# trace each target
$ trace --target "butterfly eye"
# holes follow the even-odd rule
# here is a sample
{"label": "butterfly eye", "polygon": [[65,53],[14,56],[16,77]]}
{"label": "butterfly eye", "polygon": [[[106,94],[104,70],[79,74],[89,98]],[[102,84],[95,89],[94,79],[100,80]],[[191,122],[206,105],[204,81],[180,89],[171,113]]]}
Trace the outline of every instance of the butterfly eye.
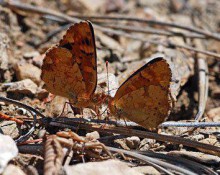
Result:
{"label": "butterfly eye", "polygon": [[99,101],[98,100],[97,98],[93,98],[93,100],[95,103]]}
{"label": "butterfly eye", "polygon": [[118,110],[117,108],[117,113],[120,114],[124,111],[123,110],[119,108]]}

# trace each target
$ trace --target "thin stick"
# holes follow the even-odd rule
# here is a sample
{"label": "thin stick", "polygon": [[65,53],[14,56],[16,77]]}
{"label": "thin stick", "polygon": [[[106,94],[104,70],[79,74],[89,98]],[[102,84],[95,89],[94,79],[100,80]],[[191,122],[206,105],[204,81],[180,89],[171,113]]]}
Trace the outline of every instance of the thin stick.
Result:
{"label": "thin stick", "polygon": [[14,121],[19,124],[22,125],[24,122],[21,120],[16,118],[10,117],[8,115],[1,113],[0,114],[0,119],[7,120]]}
{"label": "thin stick", "polygon": [[107,27],[109,27],[115,29],[119,29],[124,31],[133,32],[149,34],[160,35],[171,37],[175,37],[177,36],[185,38],[193,38],[206,39],[203,35],[193,34],[189,34],[177,32],[171,31],[164,31],[152,28],[142,28],[134,26],[123,25],[117,24],[118,25],[112,24],[106,24],[100,23],[100,25]]}
{"label": "thin stick", "polygon": [[195,115],[195,120],[198,121],[201,119],[205,110],[207,100],[208,96],[208,70],[207,65],[205,60],[201,58],[199,58],[198,61],[198,76],[199,80],[198,87],[199,94],[199,98],[198,103],[199,101],[198,112],[196,116]]}
{"label": "thin stick", "polygon": [[107,85],[108,91],[108,95],[110,95],[110,93],[109,88],[110,90],[109,85],[109,78],[108,65],[108,61],[106,61],[106,65],[107,77]]}
{"label": "thin stick", "polygon": [[192,127],[196,128],[209,127],[220,127],[220,122],[178,122],[168,121],[163,123],[159,126],[162,127]]}
{"label": "thin stick", "polygon": [[116,120],[118,121],[112,121],[114,120],[109,121],[98,119],[93,119],[77,118],[72,118],[60,117],[58,118],[51,118],[51,122],[63,123],[63,124],[67,123],[71,125],[72,123],[73,125],[80,122],[81,124],[81,122],[86,123],[91,123],[102,124],[106,124],[118,126],[123,126],[134,127],[138,127],[138,126],[142,128],[142,129],[144,128],[134,122],[130,122],[126,121],[126,126],[124,122],[125,121]]}
{"label": "thin stick", "polygon": [[193,32],[206,36],[206,38],[210,38],[215,39],[220,41],[220,35],[216,33],[212,33],[208,31],[207,31],[194,27],[185,26],[180,24],[177,24],[169,22],[165,22],[154,20],[145,19],[141,18],[131,17],[121,15],[113,16],[107,16],[101,15],[103,16],[97,15],[92,15],[94,16],[88,15],[72,15],[72,17],[86,19],[102,19],[107,20],[105,19],[111,20],[115,20],[122,21],[120,20],[132,21],[145,23],[153,25],[157,25],[170,27],[177,28],[185,30],[192,32]]}
{"label": "thin stick", "polygon": [[[175,48],[175,47],[184,49],[196,52],[215,57],[216,58],[220,59],[220,55],[212,52],[200,50],[189,46],[185,46],[172,43],[168,43],[151,40],[147,40],[142,37],[139,37],[131,35],[119,30],[113,30],[109,28],[102,27],[94,24],[93,26],[94,28],[103,32],[105,32],[122,36],[129,38],[146,42],[153,44],[159,45],[163,45],[166,47]],[[3,5],[11,9],[17,10],[16,9],[27,11],[29,12],[33,12],[44,15],[49,15],[54,16],[68,22],[75,23],[80,22],[80,19],[75,18],[53,10],[46,8],[29,5],[15,1],[9,1],[11,2],[7,2],[3,3]],[[193,28],[189,31],[193,31],[195,32],[197,31],[197,33],[206,35],[207,37],[214,38],[220,40],[220,37],[218,37],[211,33],[211,34],[206,32],[202,30],[195,30]],[[171,24],[169,25],[171,26],[175,26],[177,27],[179,25]],[[158,24],[153,21],[151,22],[156,24]],[[184,30],[184,28],[187,29],[187,27],[182,27]],[[157,21],[159,23],[163,24],[162,23]]]}
{"label": "thin stick", "polygon": [[[142,155],[135,152],[125,150],[111,147],[106,147],[112,152],[117,152],[121,153],[120,152],[128,156],[132,157],[141,161],[144,161],[156,168],[158,169],[160,167],[156,167],[153,165],[159,165],[167,169],[171,169],[182,173],[184,174],[197,175],[191,171],[185,169],[172,164],[168,162],[162,161],[161,160],[157,159],[147,156]],[[165,169],[159,169],[169,174],[173,174],[173,173],[165,171],[163,170]]]}
{"label": "thin stick", "polygon": [[[78,118],[69,118],[61,117],[59,118],[52,118],[50,122],[53,122],[63,124],[67,123],[71,125],[71,124],[73,125],[80,122],[87,123],[92,124],[90,123],[101,124],[105,124],[114,125],[118,127],[139,127],[143,129],[144,128],[134,122],[130,122],[126,121],[126,125],[124,121],[109,121],[97,119],[88,119],[82,118],[84,119]],[[206,127],[220,127],[220,122],[184,122],[180,122],[168,121],[161,124],[160,127],[167,127],[171,126],[182,127],[193,127],[197,128]]]}
{"label": "thin stick", "polygon": [[[146,27],[142,28],[134,26],[123,25],[117,24],[118,25],[106,23],[93,21],[93,23],[100,24],[98,25],[106,27],[108,28],[119,29],[124,31],[133,32],[149,34],[158,35],[166,36],[171,37],[176,37],[191,38],[206,39],[206,37],[200,34],[194,34],[178,32],[167,30],[169,31],[160,30],[153,28]],[[55,21],[57,21],[65,23],[65,21],[59,18],[57,18],[53,16],[49,15],[44,15],[45,18],[48,19]],[[47,35],[50,37],[55,34],[60,31],[62,27],[54,31],[50,34]],[[67,25],[71,25],[69,24],[68,24],[63,27],[63,30],[65,30]]]}
{"label": "thin stick", "polygon": [[[220,148],[215,146],[198,142],[187,139],[182,138],[174,136],[167,135],[163,135],[150,132],[137,130],[125,128],[123,126],[122,128],[116,127],[118,128],[110,127],[101,127],[100,129],[100,126],[90,125],[81,123],[79,127],[79,128],[92,131],[105,132],[110,133],[114,133],[121,134],[127,136],[137,136],[141,138],[148,138],[155,139],[159,141],[175,143],[176,144],[181,144],[190,147],[201,149],[205,152],[207,152],[210,154],[216,155],[220,155]],[[67,127],[73,129],[75,129],[75,125],[74,127],[73,124],[69,125],[65,123],[64,128]],[[57,124],[54,120],[53,122],[50,122],[49,125],[53,126],[57,126]],[[62,127],[62,125],[59,125],[59,127]],[[78,125],[77,122],[76,125]]]}
{"label": "thin stick", "polygon": [[177,165],[181,165],[182,168],[186,168],[192,170],[192,171],[197,173],[198,174],[205,174],[203,173],[217,175],[213,170],[206,166],[196,162],[197,161],[190,160],[186,158],[181,157],[173,155],[171,155],[164,153],[156,153],[148,151],[135,151],[133,152],[138,152],[140,154],[146,155],[150,157],[156,158],[162,160],[163,160],[170,163],[179,166]]}

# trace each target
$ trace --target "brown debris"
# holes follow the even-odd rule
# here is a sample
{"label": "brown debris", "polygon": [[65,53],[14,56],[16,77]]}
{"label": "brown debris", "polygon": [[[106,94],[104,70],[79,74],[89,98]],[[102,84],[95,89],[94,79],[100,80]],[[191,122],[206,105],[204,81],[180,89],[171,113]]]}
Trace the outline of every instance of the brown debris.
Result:
{"label": "brown debris", "polygon": [[56,175],[60,174],[61,169],[62,167],[62,163],[64,156],[64,154],[61,146],[55,135],[50,135],[52,136],[48,136],[46,139],[44,147],[44,174],[52,175]]}

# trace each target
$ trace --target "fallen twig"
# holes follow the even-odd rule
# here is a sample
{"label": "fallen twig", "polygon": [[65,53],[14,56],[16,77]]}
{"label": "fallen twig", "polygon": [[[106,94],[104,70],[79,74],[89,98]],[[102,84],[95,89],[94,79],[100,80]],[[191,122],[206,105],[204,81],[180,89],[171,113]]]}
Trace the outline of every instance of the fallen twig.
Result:
{"label": "fallen twig", "polygon": [[23,121],[16,118],[10,117],[8,115],[1,113],[0,114],[0,119],[7,120],[14,121],[19,124],[20,124],[20,125],[24,123]]}
{"label": "fallen twig", "polygon": [[199,103],[197,115],[196,114],[195,120],[199,121],[201,118],[205,110],[207,98],[208,98],[208,70],[207,65],[205,60],[201,58],[199,58],[198,61],[198,75],[199,81],[198,85],[199,97],[198,101]]}
{"label": "fallen twig", "polygon": [[212,169],[194,161],[190,160],[189,159],[177,156],[170,155],[161,153],[154,153],[146,151],[134,151],[137,152],[140,154],[142,154],[150,157],[157,158],[160,160],[163,160],[170,163],[174,165],[181,165],[181,167],[185,168],[197,173],[198,174],[211,174],[216,175],[216,174]]}
{"label": "fallen twig", "polygon": [[[180,172],[184,174],[196,175],[196,174],[190,171],[179,166],[173,165],[173,164],[150,157],[139,154],[136,152],[129,151],[116,148],[110,147],[108,147],[109,150],[113,152],[120,152],[126,155],[134,158],[144,162],[147,162],[147,164],[151,165],[158,169],[160,168],[160,170],[161,170],[168,174],[174,174],[168,171],[164,171],[167,169],[169,169],[174,170]],[[159,165],[163,167],[165,167],[162,169],[161,169],[158,165]],[[155,165],[156,165],[157,165],[156,167]],[[165,169],[164,168],[165,168],[167,168]]]}
{"label": "fallen twig", "polygon": [[[116,24],[118,25],[106,23],[101,22],[97,22],[93,21],[93,23],[100,24],[98,25],[102,26],[115,29],[119,29],[124,31],[133,32],[149,34],[158,35],[166,36],[171,37],[176,37],[191,38],[205,39],[207,38],[202,35],[198,34],[194,34],[184,33],[172,31],[166,31],[153,28],[145,28],[133,26],[124,25]],[[58,32],[59,32],[66,29],[71,25],[69,24],[67,24],[54,31],[50,34],[47,35],[50,37]],[[47,19],[49,19],[55,21],[64,22],[65,24],[65,21],[59,18],[57,18],[53,16],[49,15],[48,15],[43,16]]]}
{"label": "fallen twig", "polygon": [[107,27],[109,27],[115,29],[119,29],[124,31],[133,32],[143,33],[147,34],[160,35],[172,37],[176,37],[177,36],[185,38],[194,38],[205,39],[205,37],[201,35],[196,34],[192,35],[194,34],[189,34],[177,32],[169,31],[164,31],[152,28],[142,28],[134,26],[130,26],[117,24],[118,25],[112,24],[104,24],[100,23],[100,25]]}
{"label": "fallen twig", "polygon": [[157,25],[169,27],[177,28],[185,30],[196,33],[203,35],[207,38],[211,38],[220,41],[220,36],[218,33],[214,33],[200,29],[195,27],[185,26],[181,24],[177,24],[169,22],[165,22],[154,20],[145,19],[141,18],[131,17],[119,15],[110,16],[100,15],[72,15],[72,17],[86,19],[102,19],[107,20],[105,19],[111,20],[115,20],[122,21],[120,20],[132,21],[145,23],[153,25]]}
{"label": "fallen twig", "polygon": [[220,122],[196,122],[198,121],[194,122],[182,122],[166,121],[168,122],[164,122],[159,126],[162,127],[192,127],[196,128],[209,127],[220,127]]}
{"label": "fallen twig", "polygon": [[[190,147],[203,149],[204,152],[215,155],[220,155],[220,148],[215,146],[198,142],[182,138],[176,136],[164,135],[159,134],[151,132],[137,130],[125,128],[123,127],[106,127],[108,126],[103,127],[87,124],[80,123],[76,123],[74,127],[73,124],[72,124],[68,126],[68,124],[64,124],[63,126],[64,128],[69,127],[67,128],[75,129],[77,124],[79,128],[91,131],[95,131],[109,133],[114,133],[121,134],[127,136],[137,136],[141,138],[149,138],[159,140],[157,141],[170,142],[176,144],[182,144],[182,145]],[[62,127],[62,123],[57,123],[54,121],[52,122],[50,122],[49,125],[53,126],[57,126]]]}

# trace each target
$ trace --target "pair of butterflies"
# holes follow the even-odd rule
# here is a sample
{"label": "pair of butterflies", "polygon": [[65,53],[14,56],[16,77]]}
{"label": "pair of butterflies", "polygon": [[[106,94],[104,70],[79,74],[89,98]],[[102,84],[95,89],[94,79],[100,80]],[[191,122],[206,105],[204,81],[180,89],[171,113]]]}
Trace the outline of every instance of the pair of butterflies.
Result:
{"label": "pair of butterflies", "polygon": [[[97,84],[97,61],[95,41],[94,33],[92,25],[89,21],[83,21],[70,27],[57,46],[53,47],[47,51],[43,62],[41,79],[45,82],[45,88],[51,93],[68,98],[73,106],[78,108],[89,107],[97,103],[97,96],[95,92]],[[119,117],[126,118],[137,123],[150,130],[154,130],[169,114],[171,106],[170,92],[171,72],[169,65],[161,56],[152,60],[131,75],[118,89],[114,97],[110,99],[108,106],[112,115]]]}

